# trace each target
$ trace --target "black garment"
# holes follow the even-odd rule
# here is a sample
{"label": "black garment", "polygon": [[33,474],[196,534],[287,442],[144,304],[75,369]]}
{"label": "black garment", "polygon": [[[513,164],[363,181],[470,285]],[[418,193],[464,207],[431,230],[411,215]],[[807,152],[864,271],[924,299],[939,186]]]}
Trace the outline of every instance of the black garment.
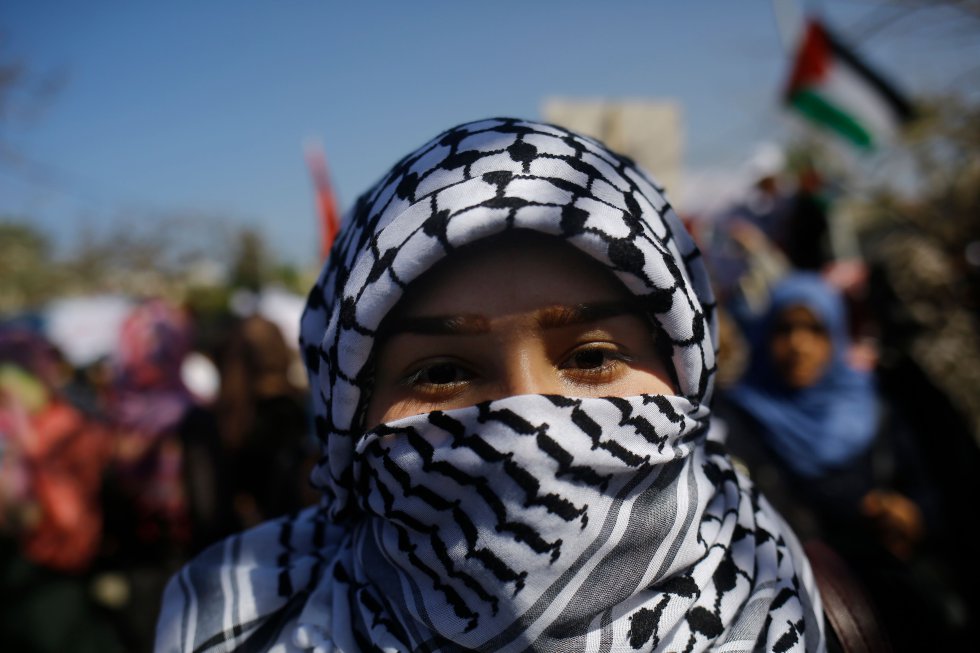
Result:
{"label": "black garment", "polygon": [[305,405],[297,398],[286,394],[256,399],[253,409],[253,421],[240,448],[230,453],[231,459],[229,479],[232,494],[239,498],[246,496],[253,502],[260,521],[269,519],[298,510],[309,503],[305,498],[304,488],[308,485],[308,470],[305,464],[311,453],[314,444],[310,434],[310,426]]}
{"label": "black garment", "polygon": [[120,482],[111,471],[106,475],[102,491],[102,501],[105,518],[103,553],[96,563],[96,572],[115,577],[126,586],[126,600],[105,608],[125,649],[132,651],[150,651],[153,647],[155,623],[160,609],[162,594],[168,579],[184,562],[207,546],[237,530],[239,525],[234,521],[227,479],[229,461],[222,451],[214,415],[207,408],[191,405],[176,425],[173,436],[180,443],[182,483],[186,501],[187,528],[174,532],[163,522],[142,515],[131,493],[131,484]]}
{"label": "black garment", "polygon": [[66,651],[85,653],[116,653],[126,649],[112,628],[110,616],[92,598],[89,590],[90,574],[69,574],[41,567],[24,557],[18,550],[18,543],[6,537],[0,537],[0,650],[24,653],[59,653]]}
{"label": "black garment", "polygon": [[804,270],[820,271],[831,259],[829,237],[829,227],[826,204],[822,198],[806,191],[800,191],[793,198],[789,215],[786,222],[786,233],[785,252],[794,268]]}
{"label": "black garment", "polygon": [[884,410],[879,433],[871,449],[848,465],[817,479],[797,477],[767,445],[761,435],[762,425],[722,395],[716,398],[713,415],[726,428],[726,444],[733,458],[795,530],[802,541],[823,540],[839,554],[867,589],[896,651],[949,650],[962,644],[967,633],[955,616],[962,602],[950,583],[950,574],[928,538],[918,553],[909,561],[899,560],[879,542],[871,522],[862,516],[860,506],[861,498],[872,488],[896,490],[917,502],[924,515],[928,533],[940,529],[934,490],[920,462],[910,435],[893,410]]}
{"label": "black garment", "polygon": [[215,415],[211,410],[194,405],[187,413],[178,427],[182,448],[182,475],[187,498],[187,506],[190,525],[190,541],[187,553],[181,557],[185,559],[196,554],[209,545],[235,532],[239,527],[234,518],[229,482],[231,474],[230,462],[222,447]]}
{"label": "black garment", "polygon": [[975,537],[976,502],[980,494],[980,413],[977,409],[980,331],[969,309],[969,298],[953,260],[929,235],[910,229],[875,235],[876,248],[871,253],[869,273],[869,305],[879,329],[882,355],[878,371],[882,392],[894,405],[903,407],[903,418],[910,424],[917,439],[922,463],[930,472],[940,499],[941,531],[936,534],[936,552],[955,573],[951,579],[969,605],[964,620],[973,629],[980,626],[980,566]]}

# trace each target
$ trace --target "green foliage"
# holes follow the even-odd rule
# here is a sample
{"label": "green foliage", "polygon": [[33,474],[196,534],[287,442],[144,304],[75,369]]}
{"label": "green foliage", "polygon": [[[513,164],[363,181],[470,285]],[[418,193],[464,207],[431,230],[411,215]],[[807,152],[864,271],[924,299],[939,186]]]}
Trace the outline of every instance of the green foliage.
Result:
{"label": "green foliage", "polygon": [[230,281],[232,286],[258,291],[268,279],[269,266],[267,260],[267,254],[261,235],[253,229],[245,229],[238,236],[237,246],[231,268]]}
{"label": "green foliage", "polygon": [[[163,296],[186,303],[194,312],[212,319],[222,319],[228,310],[228,301],[235,288],[257,292],[271,284],[299,294],[305,294],[314,281],[318,269],[301,269],[292,264],[279,262],[267,249],[265,236],[254,228],[233,232],[223,223],[210,218],[165,216],[146,223],[130,221],[97,232],[93,230],[83,232],[64,255],[56,257],[46,234],[25,220],[0,218],[0,314],[10,314],[39,307],[55,297],[112,292],[134,296]],[[238,243],[235,248],[222,247],[228,241]]]}
{"label": "green foliage", "polygon": [[922,228],[929,231],[949,247],[961,247],[971,240],[980,239],[980,101],[971,102],[960,96],[936,97],[922,104],[922,116],[907,134],[908,147],[916,166],[917,175],[922,181],[922,190],[916,202],[904,208],[904,213]]}
{"label": "green foliage", "polygon": [[49,299],[57,293],[59,272],[52,264],[49,242],[43,233],[23,222],[3,218],[0,222],[0,302],[0,313],[12,312]]}

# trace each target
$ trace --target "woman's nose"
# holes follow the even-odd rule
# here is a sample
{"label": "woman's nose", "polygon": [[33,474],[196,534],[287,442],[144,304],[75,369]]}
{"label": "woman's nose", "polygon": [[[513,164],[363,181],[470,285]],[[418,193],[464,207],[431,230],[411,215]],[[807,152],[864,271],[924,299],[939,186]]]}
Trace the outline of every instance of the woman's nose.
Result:
{"label": "woman's nose", "polygon": [[543,354],[529,347],[519,347],[506,352],[502,361],[502,389],[507,393],[503,396],[511,396],[527,394],[556,394],[562,392],[556,369]]}
{"label": "woman's nose", "polygon": [[789,342],[792,347],[797,350],[805,350],[812,346],[812,336],[804,329],[796,328],[791,331],[789,335]]}

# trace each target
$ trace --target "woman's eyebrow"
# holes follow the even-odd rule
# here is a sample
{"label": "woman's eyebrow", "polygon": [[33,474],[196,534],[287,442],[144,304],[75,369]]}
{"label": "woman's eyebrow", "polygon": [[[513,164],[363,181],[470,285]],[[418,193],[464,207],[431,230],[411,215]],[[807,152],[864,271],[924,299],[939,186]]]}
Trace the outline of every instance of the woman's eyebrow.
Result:
{"label": "woman's eyebrow", "polygon": [[536,318],[538,325],[543,329],[557,328],[598,321],[608,318],[626,314],[644,315],[636,300],[618,300],[613,301],[590,303],[583,303],[571,306],[567,305],[550,306],[540,310]]}
{"label": "woman's eyebrow", "polygon": [[400,333],[410,333],[420,335],[472,335],[486,333],[490,330],[490,322],[485,316],[474,314],[466,314],[455,316],[432,316],[402,317],[384,325],[377,336],[381,338],[387,338]]}
{"label": "woman's eyebrow", "polygon": [[[473,335],[488,333],[490,329],[490,321],[487,317],[477,314],[464,314],[453,316],[419,316],[401,317],[384,324],[377,335],[378,339],[386,339],[401,333],[436,336]],[[627,314],[643,315],[642,310],[635,300],[619,300],[615,301],[549,306],[538,311],[535,320],[541,329],[551,329],[598,321],[607,318]]]}

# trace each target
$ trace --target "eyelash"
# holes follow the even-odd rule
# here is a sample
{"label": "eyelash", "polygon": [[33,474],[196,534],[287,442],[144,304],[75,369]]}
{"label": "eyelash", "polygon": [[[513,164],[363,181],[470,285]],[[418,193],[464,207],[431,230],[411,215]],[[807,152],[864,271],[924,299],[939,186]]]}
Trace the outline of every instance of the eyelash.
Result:
{"label": "eyelash", "polygon": [[[473,375],[464,366],[456,362],[440,360],[423,365],[402,379],[402,384],[413,389],[423,392],[427,390],[435,392],[439,391],[443,391],[460,386],[466,382]],[[441,366],[452,366],[457,372],[462,371],[465,378],[458,380],[445,383],[434,383],[422,380],[425,374]]]}
{"label": "eyelash", "polygon": [[565,357],[565,361],[572,361],[577,355],[584,354],[600,353],[604,356],[602,364],[596,367],[576,368],[570,367],[564,362],[560,367],[566,373],[580,378],[572,380],[584,384],[597,384],[609,381],[614,374],[623,366],[630,363],[634,360],[611,343],[588,343],[573,350]]}

